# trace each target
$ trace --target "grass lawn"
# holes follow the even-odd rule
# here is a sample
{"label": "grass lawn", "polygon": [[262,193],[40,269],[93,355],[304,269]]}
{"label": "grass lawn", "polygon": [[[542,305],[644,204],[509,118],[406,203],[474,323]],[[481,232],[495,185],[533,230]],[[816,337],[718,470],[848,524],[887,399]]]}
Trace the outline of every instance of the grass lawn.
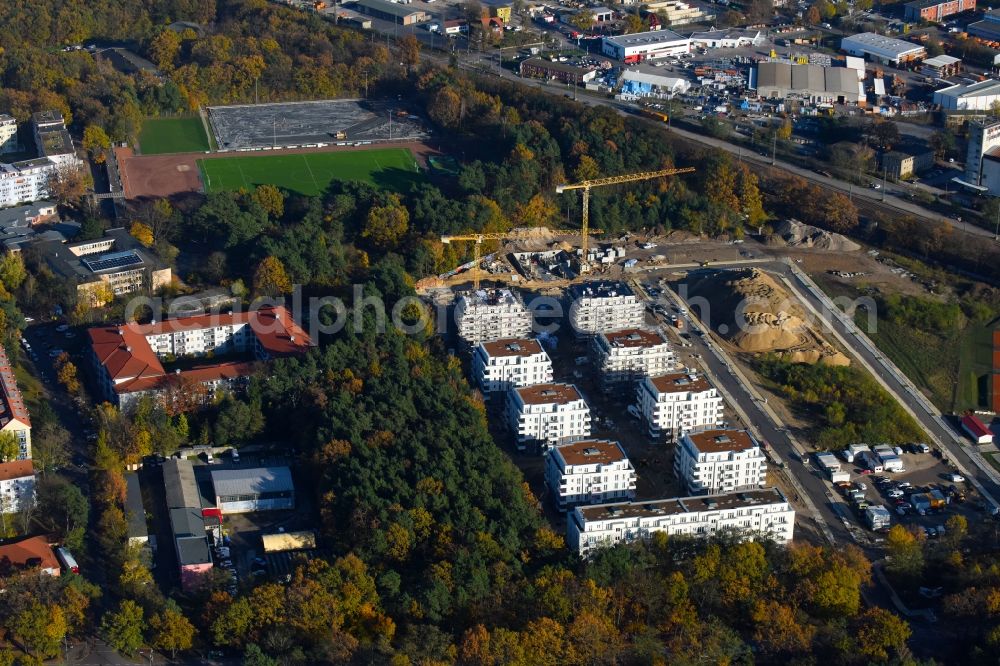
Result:
{"label": "grass lawn", "polygon": [[241,156],[197,160],[207,193],[253,188],[262,184],[270,184],[309,196],[321,194],[333,180],[361,180],[390,190],[405,191],[411,184],[424,179],[409,149],[393,148],[361,151],[319,152],[299,154]]}
{"label": "grass lawn", "polygon": [[139,146],[142,154],[147,155],[190,152],[204,152],[210,150],[210,145],[201,119],[196,116],[184,118],[157,118],[147,119],[143,124],[139,139]]}

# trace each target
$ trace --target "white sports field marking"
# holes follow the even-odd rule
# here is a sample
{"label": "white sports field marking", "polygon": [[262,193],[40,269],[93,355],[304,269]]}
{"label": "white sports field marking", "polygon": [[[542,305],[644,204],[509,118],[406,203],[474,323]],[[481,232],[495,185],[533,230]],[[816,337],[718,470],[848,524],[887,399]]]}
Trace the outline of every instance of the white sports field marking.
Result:
{"label": "white sports field marking", "polygon": [[322,191],[317,181],[316,180],[306,155],[301,155],[301,156],[307,167],[307,169],[313,181],[313,183],[317,191]]}
{"label": "white sports field marking", "polygon": [[243,172],[238,157],[236,163],[240,176],[242,185],[243,185],[249,188],[251,184],[247,181],[245,176]]}

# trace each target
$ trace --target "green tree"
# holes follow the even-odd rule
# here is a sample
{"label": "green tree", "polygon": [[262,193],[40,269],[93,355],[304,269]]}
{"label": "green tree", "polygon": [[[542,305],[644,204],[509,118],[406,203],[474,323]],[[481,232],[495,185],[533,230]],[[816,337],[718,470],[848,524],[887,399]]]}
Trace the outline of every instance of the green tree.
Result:
{"label": "green tree", "polygon": [[101,631],[106,641],[111,647],[125,655],[134,655],[144,644],[143,635],[145,627],[143,608],[131,600],[127,599],[122,601],[116,611],[108,611],[104,616],[101,623]]}
{"label": "green tree", "polygon": [[908,580],[918,580],[924,568],[924,557],[922,544],[912,531],[901,525],[896,525],[891,528],[886,537],[887,571]]}
{"label": "green tree", "polygon": [[43,477],[50,472],[65,466],[69,463],[70,455],[69,443],[71,439],[69,433],[57,423],[49,421],[44,423],[33,431],[32,444],[32,458],[36,469],[40,471]]}
{"label": "green tree", "polygon": [[20,452],[20,445],[17,436],[13,433],[8,431],[0,432],[0,462],[9,462],[17,459]]}
{"label": "green tree", "polygon": [[373,206],[369,211],[362,230],[361,236],[376,249],[387,251],[394,249],[406,233],[409,227],[409,211],[402,205],[398,196],[394,194],[388,194],[385,205]]}
{"label": "green tree", "polygon": [[87,125],[84,129],[81,145],[88,153],[94,162],[100,164],[105,161],[105,153],[111,146],[111,140],[102,128],[96,125]]}
{"label": "green tree", "polygon": [[33,600],[12,618],[9,626],[18,643],[20,643],[28,654],[41,659],[52,658],[59,654],[61,643],[67,632],[67,625],[63,611],[58,605],[52,604],[47,605],[37,600]]}
{"label": "green tree", "polygon": [[290,293],[292,289],[292,283],[281,260],[274,256],[270,256],[262,260],[255,272],[253,280],[254,291],[257,295],[268,296],[276,296]]}
{"label": "green tree", "polygon": [[170,652],[172,658],[176,658],[177,652],[190,649],[192,645],[195,631],[194,627],[186,617],[176,608],[168,606],[162,612],[150,617],[150,629],[152,633],[151,644],[156,649]]}
{"label": "green tree", "polygon": [[898,654],[904,647],[911,634],[911,630],[907,622],[892,612],[878,607],[873,607],[859,617],[859,625],[857,630],[858,646],[861,653],[872,660],[883,662],[889,659],[891,649]]}
{"label": "green tree", "polygon": [[594,13],[588,9],[583,9],[576,12],[570,19],[571,24],[582,32],[585,33],[589,32],[595,24],[596,19]]}
{"label": "green tree", "polygon": [[27,273],[23,258],[21,253],[5,252],[0,258],[0,282],[10,291],[18,289],[27,277]]}
{"label": "green tree", "polygon": [[263,184],[256,187],[253,194],[254,199],[268,214],[273,219],[279,219],[283,216],[285,204],[284,195],[276,186],[268,184]]}

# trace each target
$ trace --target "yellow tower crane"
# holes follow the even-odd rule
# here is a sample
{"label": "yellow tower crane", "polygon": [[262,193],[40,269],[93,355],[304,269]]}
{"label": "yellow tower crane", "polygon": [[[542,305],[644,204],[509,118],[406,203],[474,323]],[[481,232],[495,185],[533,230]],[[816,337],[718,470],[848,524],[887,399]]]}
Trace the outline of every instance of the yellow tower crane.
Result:
{"label": "yellow tower crane", "polygon": [[[530,238],[538,228],[517,229],[507,232],[478,233],[459,235],[442,235],[440,239],[442,243],[448,244],[454,241],[474,241],[474,265],[472,269],[474,289],[478,290],[480,286],[479,266],[482,242],[488,240],[513,240],[521,238]],[[590,230],[552,230],[548,233],[555,235],[583,235],[583,247],[587,247],[587,234],[602,234],[604,230],[598,229]]]}
{"label": "yellow tower crane", "polygon": [[586,270],[587,263],[589,220],[589,193],[592,188],[646,180],[686,173],[695,172],[695,167],[686,167],[628,174],[588,180],[579,183],[558,185],[555,192],[560,194],[568,190],[583,190],[582,209],[582,255],[580,265],[582,270]]}

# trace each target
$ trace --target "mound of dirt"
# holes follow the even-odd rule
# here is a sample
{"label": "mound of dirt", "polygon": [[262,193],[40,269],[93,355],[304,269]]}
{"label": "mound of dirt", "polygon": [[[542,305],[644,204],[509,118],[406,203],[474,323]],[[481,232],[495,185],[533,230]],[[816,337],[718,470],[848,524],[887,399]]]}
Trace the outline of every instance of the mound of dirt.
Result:
{"label": "mound of dirt", "polygon": [[840,234],[826,231],[814,226],[805,224],[792,219],[780,222],[775,228],[775,237],[789,247],[799,247],[821,249],[834,251],[851,252],[861,249],[860,245]]}
{"label": "mound of dirt", "polygon": [[830,345],[806,323],[803,311],[784,288],[769,275],[756,268],[717,273],[688,284],[691,297],[705,299],[710,305],[710,310],[702,312],[703,320],[722,336],[739,352],[752,353],[775,352],[795,362],[849,365],[849,359]]}

